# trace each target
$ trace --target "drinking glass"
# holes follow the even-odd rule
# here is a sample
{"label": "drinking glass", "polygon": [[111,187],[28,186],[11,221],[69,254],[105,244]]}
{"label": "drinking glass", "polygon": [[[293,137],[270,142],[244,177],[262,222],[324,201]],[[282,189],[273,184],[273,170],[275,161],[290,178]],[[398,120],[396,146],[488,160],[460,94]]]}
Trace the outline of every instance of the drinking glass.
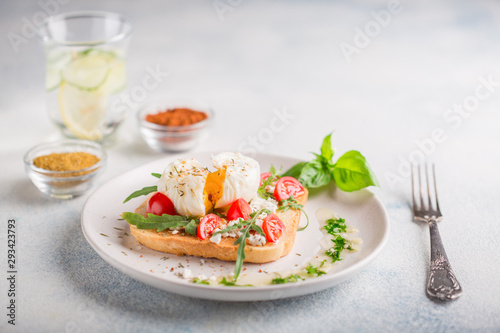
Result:
{"label": "drinking glass", "polygon": [[39,29],[39,34],[43,41],[46,59],[46,78],[45,82],[47,109],[51,119],[65,136],[101,142],[106,142],[112,139],[117,129],[129,111],[126,103],[121,102],[120,95],[127,85],[126,54],[132,31],[132,25],[121,15],[107,12],[73,12],[49,17]]}

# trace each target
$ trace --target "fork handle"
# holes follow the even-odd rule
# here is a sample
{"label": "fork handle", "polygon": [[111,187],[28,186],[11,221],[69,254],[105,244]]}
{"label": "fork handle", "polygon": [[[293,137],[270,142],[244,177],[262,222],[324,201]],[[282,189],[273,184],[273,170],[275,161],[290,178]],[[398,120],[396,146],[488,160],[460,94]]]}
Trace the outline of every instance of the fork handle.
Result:
{"label": "fork handle", "polygon": [[462,288],[456,277],[448,260],[439,232],[436,218],[432,217],[428,220],[430,230],[431,252],[430,272],[427,285],[427,292],[429,296],[437,298],[442,301],[455,299],[462,295]]}

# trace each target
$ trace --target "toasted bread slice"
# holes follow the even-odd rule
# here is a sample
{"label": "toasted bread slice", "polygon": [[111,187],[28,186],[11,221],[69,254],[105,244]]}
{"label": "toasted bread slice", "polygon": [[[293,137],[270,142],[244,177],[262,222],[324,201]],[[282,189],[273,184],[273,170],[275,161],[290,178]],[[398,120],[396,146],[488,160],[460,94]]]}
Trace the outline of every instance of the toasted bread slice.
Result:
{"label": "toasted bread slice", "polygon": [[[148,229],[138,229],[135,225],[130,225],[130,231],[137,241],[147,247],[158,251],[180,255],[190,255],[208,258],[215,258],[226,261],[236,261],[237,255],[238,245],[233,245],[237,238],[231,237],[223,237],[221,241],[217,244],[210,241],[210,239],[201,240],[197,236],[186,234],[174,234],[168,230],[160,232]],[[300,221],[301,211],[294,209],[289,209],[285,211],[277,211],[276,213],[287,227],[277,243],[267,243],[262,246],[253,246],[246,243],[245,250],[245,262],[258,263],[264,263],[274,261],[288,254],[293,247],[298,226]],[[146,209],[149,198],[136,209],[135,213],[147,216]],[[305,194],[296,198],[297,202],[304,205],[307,200],[308,194],[307,189]]]}

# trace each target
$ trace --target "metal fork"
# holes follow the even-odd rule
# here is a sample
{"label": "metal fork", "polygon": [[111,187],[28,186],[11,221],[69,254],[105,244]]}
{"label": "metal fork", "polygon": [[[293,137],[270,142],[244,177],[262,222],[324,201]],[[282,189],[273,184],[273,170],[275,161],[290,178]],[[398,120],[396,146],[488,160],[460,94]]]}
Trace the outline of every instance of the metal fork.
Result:
{"label": "metal fork", "polygon": [[[420,164],[417,166],[412,166],[412,176],[413,210],[414,220],[428,223],[430,231],[431,251],[431,255],[430,270],[427,285],[427,294],[442,301],[455,299],[462,295],[462,288],[456,277],[448,260],[438,229],[437,222],[443,219],[439,206],[434,165],[431,166],[425,165],[422,173]],[[419,192],[419,200],[416,199]]]}

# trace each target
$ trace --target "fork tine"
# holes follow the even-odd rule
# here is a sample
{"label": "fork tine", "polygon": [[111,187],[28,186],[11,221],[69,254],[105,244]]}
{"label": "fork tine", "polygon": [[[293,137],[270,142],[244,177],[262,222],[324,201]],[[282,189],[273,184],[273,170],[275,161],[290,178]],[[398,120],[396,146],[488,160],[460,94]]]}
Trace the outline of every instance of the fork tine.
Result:
{"label": "fork tine", "polygon": [[428,209],[430,212],[433,208],[432,201],[431,183],[429,177],[429,165],[426,163],[424,166],[425,170],[425,174],[426,178],[428,195]]}
{"label": "fork tine", "polygon": [[415,182],[414,177],[415,179],[415,175],[414,168],[415,170],[415,165],[412,164],[411,169],[411,174],[412,192],[412,203],[414,215],[416,215],[416,211],[418,210],[416,198],[415,192],[416,190],[415,186]]}
{"label": "fork tine", "polygon": [[435,165],[436,164],[432,164],[433,181],[434,185],[435,200],[436,206],[436,210],[439,215],[441,215],[438,198],[438,194],[436,178]]}
{"label": "fork tine", "polygon": [[425,192],[424,187],[422,183],[422,177],[421,166],[419,163],[418,168],[418,179],[420,194],[420,209],[423,210],[428,210],[424,203]]}

